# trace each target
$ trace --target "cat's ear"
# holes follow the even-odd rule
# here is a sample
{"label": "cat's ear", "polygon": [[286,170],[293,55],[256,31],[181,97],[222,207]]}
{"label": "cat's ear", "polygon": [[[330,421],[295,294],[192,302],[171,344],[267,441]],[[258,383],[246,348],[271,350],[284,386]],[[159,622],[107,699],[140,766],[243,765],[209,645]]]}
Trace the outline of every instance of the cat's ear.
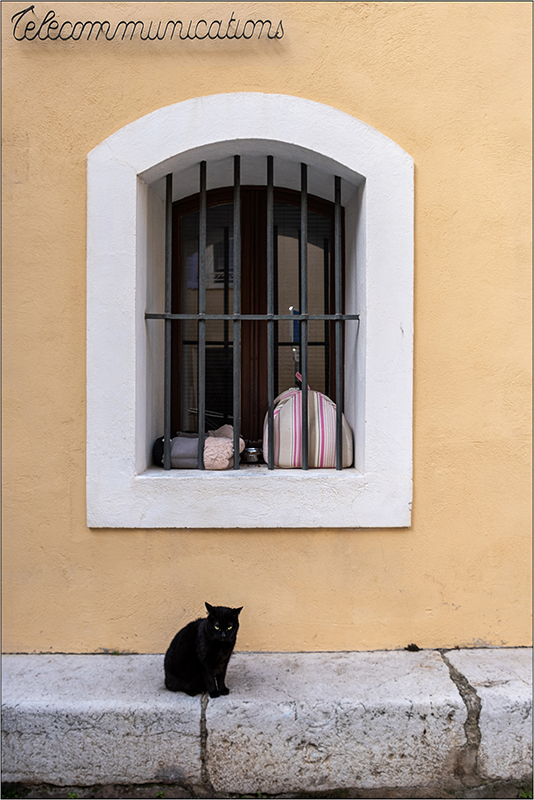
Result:
{"label": "cat's ear", "polygon": [[211,614],[212,613],[214,609],[209,603],[205,602],[205,605],[208,612],[209,613]]}
{"label": "cat's ear", "polygon": [[243,607],[239,607],[241,608],[237,608],[233,609],[234,612],[236,617],[239,616],[240,613]]}

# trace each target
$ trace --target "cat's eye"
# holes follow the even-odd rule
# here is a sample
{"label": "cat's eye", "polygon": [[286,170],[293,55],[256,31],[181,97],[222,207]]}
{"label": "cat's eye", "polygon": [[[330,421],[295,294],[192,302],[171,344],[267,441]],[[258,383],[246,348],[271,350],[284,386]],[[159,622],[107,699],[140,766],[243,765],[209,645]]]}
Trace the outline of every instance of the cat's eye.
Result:
{"label": "cat's eye", "polygon": [[214,628],[217,630],[219,630],[219,626],[218,624],[214,624]]}
{"label": "cat's eye", "polygon": [[231,630],[233,626],[231,625],[229,625],[227,629],[227,630]]}

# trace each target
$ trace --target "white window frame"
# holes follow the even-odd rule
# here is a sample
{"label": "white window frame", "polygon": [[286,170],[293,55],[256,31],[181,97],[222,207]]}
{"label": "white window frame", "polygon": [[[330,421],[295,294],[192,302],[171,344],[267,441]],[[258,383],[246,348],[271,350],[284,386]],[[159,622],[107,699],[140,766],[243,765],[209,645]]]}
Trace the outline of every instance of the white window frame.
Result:
{"label": "white window frame", "polygon": [[[354,117],[326,105],[295,97],[254,93],[235,93],[196,98],[159,109],[114,133],[88,154],[87,281],[87,523],[89,527],[152,528],[322,528],[405,527],[411,524],[412,482],[413,242],[413,159],[394,142]],[[346,313],[360,313],[358,336],[347,337],[345,352],[345,410],[355,434],[355,466],[344,470],[273,470],[253,468],[236,471],[161,470],[150,465],[150,444],[162,431],[162,323],[143,317],[161,301],[163,206],[157,184],[170,171],[184,175],[184,183],[200,160],[219,160],[243,153],[251,156],[270,155],[296,164],[303,160],[324,177],[338,173],[349,190],[345,211]]]}

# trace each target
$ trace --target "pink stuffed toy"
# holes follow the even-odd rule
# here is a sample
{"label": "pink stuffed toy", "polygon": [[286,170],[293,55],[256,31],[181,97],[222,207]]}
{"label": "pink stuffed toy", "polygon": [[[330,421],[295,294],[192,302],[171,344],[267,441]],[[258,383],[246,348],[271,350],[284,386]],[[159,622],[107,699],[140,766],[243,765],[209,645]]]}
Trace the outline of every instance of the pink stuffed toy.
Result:
{"label": "pink stuffed toy", "polygon": [[[205,440],[204,449],[204,465],[206,470],[225,470],[233,467],[233,427],[227,424],[214,431],[209,431]],[[244,440],[240,437],[239,444],[239,452],[241,453],[245,446]]]}

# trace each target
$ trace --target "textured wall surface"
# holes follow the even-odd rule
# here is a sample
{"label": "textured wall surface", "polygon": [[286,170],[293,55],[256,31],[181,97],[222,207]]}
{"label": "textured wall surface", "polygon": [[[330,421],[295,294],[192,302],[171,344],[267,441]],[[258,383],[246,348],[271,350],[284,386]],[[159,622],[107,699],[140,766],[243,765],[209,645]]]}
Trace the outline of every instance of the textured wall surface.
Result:
{"label": "textured wall surface", "polygon": [[[527,3],[239,3],[242,18],[284,18],[283,40],[215,41],[14,41],[10,19],[24,4],[3,2],[3,26],[3,592],[4,649],[9,652],[163,651],[179,626],[203,612],[203,601],[244,607],[238,645],[243,650],[357,650],[419,646],[525,645],[530,643],[530,381],[531,5]],[[397,142],[415,161],[414,501],[412,527],[400,530],[89,530],[85,523],[85,350],[86,160],[88,152],[116,130],[155,109],[193,97],[236,90],[283,93],[321,102],[359,118]],[[175,3],[57,3],[58,20],[164,20],[174,16]],[[177,3],[184,19],[230,17],[231,3]],[[37,2],[33,19],[41,21],[53,4]]]}

